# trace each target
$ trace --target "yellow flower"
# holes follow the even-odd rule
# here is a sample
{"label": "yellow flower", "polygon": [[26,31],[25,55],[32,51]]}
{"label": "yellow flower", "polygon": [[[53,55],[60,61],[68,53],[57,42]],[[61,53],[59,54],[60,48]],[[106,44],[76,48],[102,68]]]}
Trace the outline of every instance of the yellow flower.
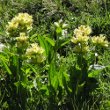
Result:
{"label": "yellow flower", "polygon": [[82,31],[76,28],[74,31],[74,35],[77,36],[78,35],[82,35]]}
{"label": "yellow flower", "polygon": [[74,52],[81,53],[85,53],[89,51],[88,40],[89,40],[89,36],[88,36],[91,32],[91,28],[89,26],[81,25],[81,26],[75,29],[74,31],[74,35],[71,40],[74,44],[76,44],[74,48]]}
{"label": "yellow flower", "polygon": [[18,28],[18,23],[16,22],[8,22],[8,25],[6,26],[7,28],[8,33],[9,32]]}
{"label": "yellow flower", "polygon": [[91,28],[89,26],[81,25],[81,26],[74,30],[74,33],[76,36],[80,34],[81,35],[87,36],[88,35],[92,32]]}
{"label": "yellow flower", "polygon": [[36,43],[32,43],[34,44],[31,44],[30,48],[27,49],[26,52],[27,57],[31,58],[32,62],[34,60],[35,63],[37,61],[39,63],[43,62],[46,58],[45,57],[43,54],[44,53],[44,49],[42,47],[38,47],[40,46]]}
{"label": "yellow flower", "polygon": [[27,13],[19,13],[18,15],[13,18],[10,22],[9,21],[7,27],[6,25],[7,30],[9,33],[15,30],[16,32],[17,29],[21,31],[25,30],[29,30],[33,28],[32,27],[33,21],[32,16]]}
{"label": "yellow flower", "polygon": [[108,41],[107,41],[105,36],[103,35],[99,35],[101,36],[93,36],[91,39],[92,43],[95,45],[101,46],[104,47],[108,47]]}
{"label": "yellow flower", "polygon": [[43,54],[44,50],[41,46],[40,48],[37,43],[33,43],[32,45],[31,43],[31,47],[27,49],[26,53],[28,56],[40,54]]}
{"label": "yellow flower", "polygon": [[87,42],[89,38],[88,36],[83,36],[79,34],[79,35],[73,37],[71,40],[74,44],[83,43],[87,43]]}
{"label": "yellow flower", "polygon": [[79,53],[85,53],[89,51],[89,46],[88,46],[85,44],[83,45],[79,43],[79,44],[74,47],[74,52]]}
{"label": "yellow flower", "polygon": [[17,41],[21,43],[25,43],[26,42],[28,38],[25,33],[20,33],[20,36],[16,38]]}
{"label": "yellow flower", "polygon": [[19,23],[20,25],[24,25],[29,29],[33,28],[32,27],[32,25],[33,21],[32,16],[28,15],[30,14],[24,13],[19,13],[17,18],[18,18]]}
{"label": "yellow flower", "polygon": [[74,35],[72,39],[71,40],[72,42],[76,44],[81,43],[87,43],[89,39],[89,36],[88,36],[91,32],[91,28],[89,26],[81,25],[81,26],[75,29],[74,31]]}
{"label": "yellow flower", "polygon": [[89,26],[81,25],[81,26],[77,28],[85,35],[89,35],[92,31],[90,27]]}

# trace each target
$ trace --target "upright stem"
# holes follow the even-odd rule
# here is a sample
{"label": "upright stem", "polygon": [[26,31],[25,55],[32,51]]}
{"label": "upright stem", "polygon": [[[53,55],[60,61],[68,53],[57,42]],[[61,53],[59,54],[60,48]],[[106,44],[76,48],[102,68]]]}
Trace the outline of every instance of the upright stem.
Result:
{"label": "upright stem", "polygon": [[22,77],[24,77],[22,71],[21,72],[22,62],[21,55],[23,54],[19,53],[19,49],[17,53],[18,53],[18,58],[17,71],[17,75],[18,77],[17,82],[19,82],[19,85],[17,89],[18,89],[18,93],[17,91],[18,97],[18,102],[19,108],[18,106],[19,109],[17,110],[25,110],[26,104],[26,89],[22,86],[21,82],[22,83],[24,78]]}
{"label": "upright stem", "polygon": [[82,47],[82,43],[81,45],[81,53],[80,54],[81,60],[80,64],[81,62],[81,79],[82,81],[83,71],[83,64],[82,59],[83,57],[82,50],[83,52]]}

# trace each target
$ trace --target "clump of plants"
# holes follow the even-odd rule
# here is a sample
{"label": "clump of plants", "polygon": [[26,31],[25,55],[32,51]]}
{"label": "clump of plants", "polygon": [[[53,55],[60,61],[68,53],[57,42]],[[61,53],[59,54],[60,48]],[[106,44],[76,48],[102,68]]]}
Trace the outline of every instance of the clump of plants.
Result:
{"label": "clump of plants", "polygon": [[[34,75],[31,75],[32,73],[28,67],[27,63],[31,64],[33,62],[36,64],[42,63],[45,59],[44,53],[44,49],[41,47],[40,47],[38,43],[31,43],[29,40],[29,32],[31,31],[33,22],[32,16],[26,13],[20,13],[12,19],[8,24],[6,27],[6,29],[7,37],[11,40],[6,45],[7,48],[2,52],[1,53],[1,63],[3,63],[2,67],[6,69],[6,71],[5,73],[7,74],[6,79],[7,77],[6,82],[10,88],[11,89],[6,88],[9,92],[4,99],[6,99],[8,104],[10,105],[9,108],[12,109],[18,108],[21,109],[26,109],[26,103],[28,98],[27,97],[28,91],[30,94],[30,91],[33,87],[32,88],[34,79],[35,81]],[[9,96],[8,98],[8,94],[10,94]],[[29,71],[29,75],[28,73]],[[29,69],[26,69],[27,68]]]}
{"label": "clump of plants", "polygon": [[[104,35],[95,36],[91,36],[92,30],[90,26],[82,25],[75,29],[73,37],[69,36],[67,29],[68,25],[61,20],[54,23],[55,37],[50,34],[41,35],[36,33],[31,33],[33,29],[33,20],[32,16],[27,13],[19,13],[10,21],[6,27],[6,33],[9,40],[5,44],[4,49],[0,53],[0,70],[4,76],[0,75],[1,79],[0,80],[2,84],[3,89],[0,90],[1,94],[5,93],[4,94],[2,98],[1,102],[2,108],[9,108],[10,110],[18,108],[22,110],[30,109],[49,110],[63,110],[67,109],[72,110],[87,109],[87,108],[91,109],[100,108],[99,103],[102,99],[97,99],[92,94],[96,89],[100,87],[98,83],[97,77],[105,67],[104,65],[98,65],[98,61],[102,54],[109,45],[109,43]],[[67,48],[68,45],[69,47],[65,56],[59,53],[59,50],[64,46]],[[97,70],[97,66],[99,67]]]}

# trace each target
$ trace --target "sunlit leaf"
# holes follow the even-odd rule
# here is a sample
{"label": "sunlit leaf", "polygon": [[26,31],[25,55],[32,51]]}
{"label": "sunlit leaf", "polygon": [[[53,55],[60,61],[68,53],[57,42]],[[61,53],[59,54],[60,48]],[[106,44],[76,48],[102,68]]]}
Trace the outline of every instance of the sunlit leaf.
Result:
{"label": "sunlit leaf", "polygon": [[55,46],[55,41],[48,37],[44,36],[45,40],[49,42],[52,46]]}
{"label": "sunlit leaf", "polygon": [[69,43],[70,43],[70,39],[68,40],[67,40],[61,44],[61,47]]}
{"label": "sunlit leaf", "polygon": [[12,73],[10,69],[4,60],[0,59],[2,60],[2,63],[9,75],[12,75]]}
{"label": "sunlit leaf", "polygon": [[45,55],[48,55],[49,49],[48,43],[46,42],[43,36],[38,36],[38,39],[40,44],[45,50]]}
{"label": "sunlit leaf", "polygon": [[88,75],[88,77],[95,77],[100,74],[102,70],[95,70],[91,71]]}

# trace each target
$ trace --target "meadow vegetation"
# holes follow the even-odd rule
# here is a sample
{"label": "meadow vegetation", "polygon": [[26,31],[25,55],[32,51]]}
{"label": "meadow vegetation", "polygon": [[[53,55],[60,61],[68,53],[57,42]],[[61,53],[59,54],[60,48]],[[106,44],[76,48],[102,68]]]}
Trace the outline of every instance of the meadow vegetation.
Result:
{"label": "meadow vegetation", "polygon": [[44,0],[0,0],[0,110],[63,110],[110,110],[110,44],[110,0]]}

